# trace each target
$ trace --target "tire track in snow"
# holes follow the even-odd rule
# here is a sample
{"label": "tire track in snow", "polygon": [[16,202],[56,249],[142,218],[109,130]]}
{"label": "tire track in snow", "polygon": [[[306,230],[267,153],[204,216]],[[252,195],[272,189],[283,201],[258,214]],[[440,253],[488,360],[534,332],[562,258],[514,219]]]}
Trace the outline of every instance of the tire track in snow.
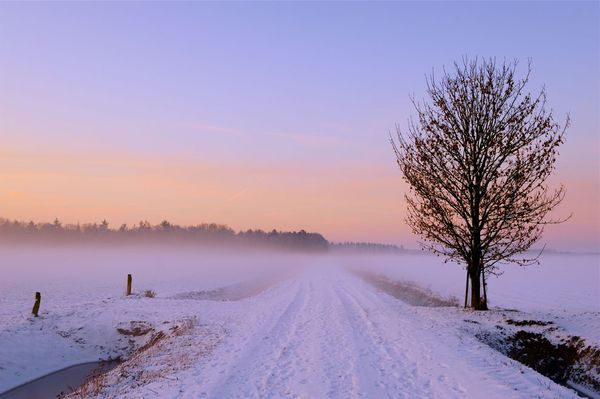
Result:
{"label": "tire track in snow", "polygon": [[299,328],[299,323],[295,323],[295,319],[305,306],[308,298],[306,294],[306,283],[301,281],[294,281],[278,288],[283,291],[289,286],[295,290],[292,299],[278,316],[272,318],[267,328],[260,328],[254,333],[246,336],[242,343],[250,345],[241,351],[238,347],[238,352],[243,352],[238,356],[234,356],[221,372],[225,375],[217,385],[215,390],[208,396],[218,398],[251,397],[269,397],[268,392],[273,386],[280,387],[287,375],[278,373],[277,363],[281,364],[288,355],[291,330]]}
{"label": "tire track in snow", "polygon": [[312,338],[313,352],[317,353],[316,359],[322,372],[314,375],[313,379],[320,378],[326,390],[323,390],[323,397],[332,397],[349,398],[358,397],[360,393],[360,387],[358,381],[360,360],[356,350],[354,341],[349,338],[348,332],[352,328],[346,319],[339,311],[341,303],[339,298],[327,283],[321,280],[311,284],[313,294],[311,303],[315,324],[314,328],[319,334]]}
{"label": "tire track in snow", "polygon": [[307,283],[303,282],[300,294],[302,298],[302,306],[291,318],[280,318],[278,322],[280,330],[287,332],[286,336],[273,343],[272,354],[271,359],[264,359],[268,369],[267,376],[262,385],[262,390],[261,397],[297,397],[290,388],[289,381],[294,377],[296,372],[303,372],[303,363],[298,359],[294,359],[300,343],[298,339],[306,334],[307,321],[305,319],[307,304],[311,296],[307,294],[308,288]]}
{"label": "tire track in snow", "polygon": [[293,291],[290,301],[281,313],[270,320],[268,328],[261,328],[247,336],[244,342],[251,344],[241,354],[230,359],[225,366],[226,372],[207,397],[231,398],[244,397],[276,397],[305,398],[328,397],[353,398],[361,396],[358,381],[361,359],[357,356],[356,341],[349,339],[349,331],[353,328],[341,311],[342,307],[340,298],[331,287],[331,281],[313,277],[305,278],[277,288],[283,292]]}
{"label": "tire track in snow", "polygon": [[[274,324],[269,334],[277,336],[277,340],[268,340],[269,350],[250,351],[247,356],[251,358],[260,357],[263,366],[252,370],[248,370],[249,374],[246,378],[246,390],[218,391],[216,397],[225,393],[225,397],[239,397],[243,396],[304,398],[327,397],[354,398],[358,396],[359,388],[356,382],[358,359],[353,341],[346,338],[351,327],[341,315],[339,298],[335,295],[328,284],[320,279],[308,278],[303,280],[292,302]],[[252,383],[256,384],[256,389],[251,391],[247,389]],[[224,384],[228,385],[233,382],[230,377]]]}
{"label": "tire track in snow", "polygon": [[421,330],[414,334],[416,325],[407,322],[403,314],[398,312],[382,301],[377,294],[370,295],[370,287],[354,277],[348,276],[340,293],[344,298],[349,314],[355,314],[357,318],[357,327],[362,326],[365,338],[371,342],[370,347],[380,361],[376,363],[383,377],[394,382],[386,384],[382,379],[381,384],[386,390],[388,397],[440,397],[440,389],[436,390],[434,386],[435,382],[440,382],[443,386],[441,392],[446,392],[450,398],[463,396],[467,393],[462,386],[443,374],[435,376],[428,371],[437,363],[429,348],[420,342],[425,331]]}
{"label": "tire track in snow", "polygon": [[361,391],[367,393],[367,397],[408,397],[413,397],[415,390],[414,382],[410,377],[415,370],[402,352],[393,351],[389,346],[379,330],[373,324],[364,309],[357,305],[356,299],[351,296],[346,285],[342,287],[335,286],[335,291],[341,302],[344,310],[343,314],[348,320],[357,351],[369,367],[363,367],[361,371]]}

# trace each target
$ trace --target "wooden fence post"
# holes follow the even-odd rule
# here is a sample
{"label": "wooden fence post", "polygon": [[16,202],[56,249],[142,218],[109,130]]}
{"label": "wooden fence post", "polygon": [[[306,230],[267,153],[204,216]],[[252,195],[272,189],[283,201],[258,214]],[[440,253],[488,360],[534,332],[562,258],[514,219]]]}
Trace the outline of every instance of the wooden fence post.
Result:
{"label": "wooden fence post", "polygon": [[36,292],[35,295],[35,301],[33,306],[32,313],[35,317],[38,317],[39,307],[40,309],[41,298],[41,294],[40,292]]}
{"label": "wooden fence post", "polygon": [[133,275],[129,274],[127,276],[127,296],[131,295],[132,281],[132,276]]}

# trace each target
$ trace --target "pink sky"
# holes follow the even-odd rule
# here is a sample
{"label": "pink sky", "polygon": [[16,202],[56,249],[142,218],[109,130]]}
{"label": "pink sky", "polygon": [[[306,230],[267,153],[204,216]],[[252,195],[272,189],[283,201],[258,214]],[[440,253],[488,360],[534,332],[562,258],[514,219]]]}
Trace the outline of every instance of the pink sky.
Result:
{"label": "pink sky", "polygon": [[[0,216],[22,220],[80,222],[107,220],[114,226],[146,219],[154,224],[164,219],[180,224],[222,222],[236,229],[250,228],[321,231],[329,240],[378,241],[416,247],[416,239],[403,222],[405,188],[388,142],[388,133],[398,123],[402,128],[413,111],[408,96],[424,97],[425,75],[469,54],[533,61],[532,92],[546,85],[549,105],[560,122],[569,112],[573,120],[552,181],[567,185],[567,197],[555,215],[575,214],[567,224],[548,227],[544,240],[551,248],[596,251],[600,250],[600,105],[599,4],[589,3],[448,3],[246,4],[186,3],[0,4],[0,53]],[[511,30],[492,30],[487,27],[508,18],[512,21]],[[472,23],[455,25],[466,17]]]}

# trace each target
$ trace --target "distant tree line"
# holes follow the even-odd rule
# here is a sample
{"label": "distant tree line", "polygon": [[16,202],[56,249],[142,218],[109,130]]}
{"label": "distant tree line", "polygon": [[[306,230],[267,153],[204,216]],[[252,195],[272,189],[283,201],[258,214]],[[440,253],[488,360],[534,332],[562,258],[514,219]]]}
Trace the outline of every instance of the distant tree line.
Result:
{"label": "distant tree line", "polygon": [[206,223],[188,226],[182,226],[170,223],[166,220],[157,225],[153,225],[146,221],[141,221],[135,225],[122,224],[119,228],[111,228],[106,220],[99,223],[71,224],[63,224],[57,219],[50,223],[25,222],[0,218],[0,242],[15,242],[86,243],[92,242],[105,243],[141,243],[150,242],[173,243],[183,243],[203,245],[242,245],[263,246],[316,251],[323,251],[328,249],[329,243],[320,233],[309,233],[303,230],[293,232],[250,230],[237,232],[225,225],[213,223]]}
{"label": "distant tree line", "polygon": [[397,253],[405,251],[403,246],[399,246],[390,244],[386,244],[363,242],[345,242],[341,243],[330,243],[330,249],[338,251],[357,252]]}

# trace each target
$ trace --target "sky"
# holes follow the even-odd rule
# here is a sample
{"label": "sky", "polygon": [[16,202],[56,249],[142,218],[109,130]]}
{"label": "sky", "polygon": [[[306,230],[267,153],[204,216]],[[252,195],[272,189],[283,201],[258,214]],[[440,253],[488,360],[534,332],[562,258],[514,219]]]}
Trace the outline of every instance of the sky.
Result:
{"label": "sky", "polygon": [[553,215],[574,215],[567,223],[548,227],[542,241],[560,250],[599,251],[600,243],[600,2],[284,2],[174,2],[0,3],[0,9],[0,216],[20,220],[86,222],[108,219],[112,226],[146,220],[156,224],[164,219],[177,224],[224,223],[237,230],[251,228],[318,231],[332,241],[375,241],[416,247],[417,239],[404,222],[406,189],[389,142],[389,133],[415,115],[409,97],[425,98],[425,75],[448,68],[465,56],[517,60],[523,73],[530,58],[533,70],[529,88],[534,93],[546,86],[549,106],[560,123],[570,114],[572,121],[551,183],[565,183],[568,196]]}

